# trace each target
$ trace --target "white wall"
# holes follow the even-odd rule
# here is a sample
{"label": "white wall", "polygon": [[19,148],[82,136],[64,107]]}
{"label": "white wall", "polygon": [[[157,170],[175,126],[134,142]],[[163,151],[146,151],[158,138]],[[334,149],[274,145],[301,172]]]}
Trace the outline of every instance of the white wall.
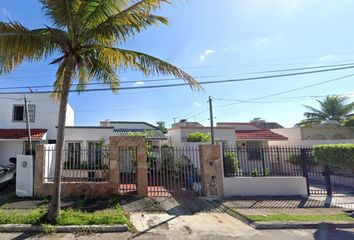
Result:
{"label": "white wall", "polygon": [[224,197],[239,196],[306,196],[307,194],[306,179],[303,177],[227,177],[223,179],[224,189]]}
{"label": "white wall", "polygon": [[[196,132],[210,133],[210,128],[206,127],[191,128],[184,127],[180,128],[169,129],[167,134],[170,144],[174,146],[182,146],[186,144],[186,140],[189,133]],[[233,128],[214,128],[214,137],[216,141],[226,141],[228,145],[234,146],[236,144],[236,140],[235,131]]]}
{"label": "white wall", "polygon": [[[54,101],[50,96],[50,94],[38,94],[33,93],[25,95],[29,102],[28,104],[35,104],[35,122],[31,122],[30,125],[31,128],[39,128],[48,129],[47,135],[47,139],[56,139],[56,128],[58,119],[59,107],[59,102]],[[26,124],[24,120],[24,122],[13,122],[13,105],[24,105],[23,95],[17,94],[5,94],[0,101],[0,109],[3,109],[0,113],[0,128],[26,128]],[[68,106],[67,117],[67,126],[71,126],[74,125],[74,112],[70,106]]]}
{"label": "white wall", "polygon": [[33,156],[29,155],[18,155],[17,157],[16,172],[16,195],[20,197],[33,197]]}
{"label": "white wall", "polygon": [[0,165],[5,165],[5,166],[10,164],[9,159],[9,158],[14,157],[23,153],[23,143],[22,141],[18,141],[14,140],[12,141],[0,141]]}
{"label": "white wall", "polygon": [[104,127],[72,127],[74,128],[67,127],[69,128],[65,128],[65,141],[82,141],[83,147],[86,148],[87,146],[87,141],[93,141],[100,140],[102,137],[106,139],[106,143],[109,144],[109,137],[114,135],[113,134],[113,128],[109,127],[110,128]]}
{"label": "white wall", "polygon": [[302,139],[301,128],[284,128],[282,129],[272,129],[271,131],[282,135],[288,137],[288,141],[269,141],[269,145],[272,146],[278,145],[279,146],[300,146],[298,145],[305,146],[311,146],[319,144],[328,144],[349,143],[354,143],[354,139],[350,139],[332,140],[304,140]]}

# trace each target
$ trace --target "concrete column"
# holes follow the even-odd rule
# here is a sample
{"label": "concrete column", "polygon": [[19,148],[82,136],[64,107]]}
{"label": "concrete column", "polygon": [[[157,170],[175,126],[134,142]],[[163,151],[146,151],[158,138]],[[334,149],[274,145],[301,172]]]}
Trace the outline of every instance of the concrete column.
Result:
{"label": "concrete column", "polygon": [[119,148],[118,141],[117,137],[110,137],[110,145],[109,164],[109,182],[110,186],[114,189],[112,194],[119,194],[120,192],[120,176],[119,161],[118,154]]}
{"label": "concrete column", "polygon": [[44,160],[44,145],[36,145],[36,152],[34,166],[34,196],[36,197],[40,197],[42,192],[43,187],[43,180]]}
{"label": "concrete column", "polygon": [[143,196],[148,196],[148,190],[147,161],[146,149],[145,145],[145,141],[143,139],[142,143],[140,140],[137,150],[137,190],[138,196],[145,197]]}
{"label": "concrete column", "polygon": [[199,148],[200,157],[201,171],[202,195],[206,196],[223,197],[223,186],[222,163],[222,159],[220,147],[219,145],[200,145]]}

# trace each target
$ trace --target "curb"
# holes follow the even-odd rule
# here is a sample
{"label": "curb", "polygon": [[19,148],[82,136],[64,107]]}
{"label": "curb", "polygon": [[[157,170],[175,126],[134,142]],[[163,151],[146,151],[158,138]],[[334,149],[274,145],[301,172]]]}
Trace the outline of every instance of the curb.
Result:
{"label": "curb", "polygon": [[312,223],[306,222],[253,222],[255,223],[251,223],[251,226],[256,229],[260,230],[273,229],[309,229],[328,228],[354,228],[354,222],[310,222]]}
{"label": "curb", "polygon": [[[124,232],[128,231],[128,227],[125,225],[82,225],[60,226],[53,226],[49,225],[49,227],[53,229],[53,232],[64,233],[69,233],[83,231],[90,231],[99,233],[120,232]],[[39,225],[23,224],[2,224],[4,225],[0,225],[0,232],[43,232],[43,227]]]}
{"label": "curb", "polygon": [[225,213],[249,225],[254,228],[259,230],[274,229],[308,229],[329,228],[354,228],[354,222],[252,222],[250,221],[242,215],[225,205],[221,202],[217,200],[215,202],[219,203],[225,209]]}

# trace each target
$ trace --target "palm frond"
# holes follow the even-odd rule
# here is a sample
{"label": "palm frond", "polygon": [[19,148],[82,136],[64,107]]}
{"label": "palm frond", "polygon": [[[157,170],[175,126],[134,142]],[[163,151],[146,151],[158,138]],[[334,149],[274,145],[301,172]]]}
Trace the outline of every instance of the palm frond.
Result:
{"label": "palm frond", "polygon": [[46,58],[60,48],[58,44],[51,40],[47,33],[42,30],[30,30],[17,22],[0,22],[0,68],[0,74],[4,73],[8,73],[14,70],[17,65],[21,64],[24,60],[37,61],[41,60],[42,58]]}
{"label": "palm frond", "polygon": [[134,70],[139,70],[148,75],[172,75],[178,78],[182,79],[189,84],[192,89],[198,90],[202,89],[201,85],[191,76],[182,70],[167,62],[147,54],[135,51],[118,48],[110,48],[106,47],[99,50],[99,55],[102,62],[105,62],[117,68],[130,68]]}

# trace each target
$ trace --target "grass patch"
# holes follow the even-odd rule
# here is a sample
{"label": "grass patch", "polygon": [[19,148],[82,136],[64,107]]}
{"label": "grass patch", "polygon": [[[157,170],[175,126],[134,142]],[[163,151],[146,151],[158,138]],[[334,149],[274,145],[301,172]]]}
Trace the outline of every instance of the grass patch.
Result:
{"label": "grass patch", "polygon": [[[130,225],[128,218],[124,214],[120,206],[116,205],[115,209],[107,209],[99,211],[93,212],[87,212],[78,210],[68,209],[61,211],[61,216],[58,218],[57,225],[108,225],[125,224]],[[43,207],[29,211],[13,210],[6,210],[0,209],[0,224],[30,224],[37,225],[46,224],[46,220],[47,208]],[[45,229],[48,226],[44,225]]]}
{"label": "grass patch", "polygon": [[45,208],[40,208],[33,210],[29,211],[11,210],[4,210],[0,209],[0,224],[30,224],[39,225],[45,221],[45,218],[47,211]]}
{"label": "grass patch", "polygon": [[344,213],[338,213],[340,214],[314,215],[300,215],[280,214],[258,215],[245,215],[243,216],[252,222],[265,221],[270,221],[289,222],[294,221],[315,222],[319,222],[334,221],[332,222],[341,221],[354,221],[354,218],[353,218],[348,215]]}
{"label": "grass patch", "polygon": [[62,211],[60,216],[57,222],[58,225],[110,225],[123,224],[127,224],[128,220],[126,216],[123,214],[122,209],[118,206],[114,209],[110,209],[93,212],[86,212],[78,210],[67,209]]}

